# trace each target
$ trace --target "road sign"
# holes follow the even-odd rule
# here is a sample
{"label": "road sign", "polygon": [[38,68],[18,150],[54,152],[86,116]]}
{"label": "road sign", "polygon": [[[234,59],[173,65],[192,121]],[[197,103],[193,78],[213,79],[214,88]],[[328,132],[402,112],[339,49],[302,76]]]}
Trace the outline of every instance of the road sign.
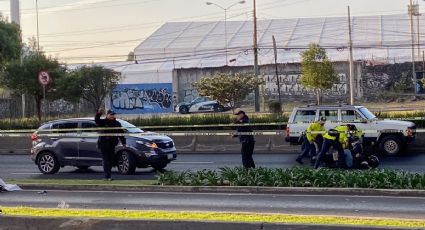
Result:
{"label": "road sign", "polygon": [[46,71],[40,71],[38,75],[38,79],[40,84],[44,86],[46,86],[50,84],[51,80],[49,73]]}

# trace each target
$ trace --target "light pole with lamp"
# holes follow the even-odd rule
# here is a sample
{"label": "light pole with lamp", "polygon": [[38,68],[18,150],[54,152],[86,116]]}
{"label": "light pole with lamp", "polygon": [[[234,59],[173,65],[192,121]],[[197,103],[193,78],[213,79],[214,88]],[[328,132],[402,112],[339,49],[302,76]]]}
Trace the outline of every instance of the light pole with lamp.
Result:
{"label": "light pole with lamp", "polygon": [[228,61],[227,46],[227,10],[228,10],[234,6],[238,4],[243,4],[246,2],[243,0],[238,2],[237,2],[227,7],[222,7],[222,6],[212,2],[206,2],[207,5],[214,5],[224,10],[225,16],[225,21],[224,19],[225,25],[225,48],[226,62],[226,66],[228,65]]}
{"label": "light pole with lamp", "polygon": [[34,1],[36,2],[36,17],[37,33],[37,52],[40,52],[39,34],[39,15],[38,4],[38,0]]}

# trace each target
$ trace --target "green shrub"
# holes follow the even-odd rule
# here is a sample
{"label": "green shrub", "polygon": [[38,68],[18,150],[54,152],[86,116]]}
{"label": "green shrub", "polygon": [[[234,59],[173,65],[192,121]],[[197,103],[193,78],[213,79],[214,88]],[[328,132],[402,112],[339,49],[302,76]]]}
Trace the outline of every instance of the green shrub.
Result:
{"label": "green shrub", "polygon": [[[185,116],[163,116],[141,117],[129,119],[127,120],[140,128],[148,127],[147,130],[157,131],[164,131],[171,130],[175,131],[196,130],[228,130],[234,128],[230,126],[226,126],[234,123],[234,116],[231,114],[225,114],[200,114]],[[248,114],[252,124],[263,124],[261,125],[254,125],[254,130],[283,130],[284,126],[282,125],[276,125],[273,123],[284,123],[288,121],[289,113],[281,113],[279,114]],[[41,123],[35,118],[16,119],[0,119],[0,130],[23,129],[37,129]],[[379,112],[375,114],[381,119],[403,118],[412,118],[425,117],[425,111],[411,111],[409,112]],[[419,129],[425,127],[425,120],[412,119]],[[49,117],[46,121],[57,119],[60,117]],[[202,127],[204,125],[213,125],[210,127]],[[225,126],[213,126],[217,124],[223,125]],[[197,125],[202,126],[200,127],[193,127]],[[167,126],[173,126],[168,128]]]}
{"label": "green shrub", "polygon": [[280,114],[282,111],[282,104],[280,102],[276,101],[271,101],[271,103],[270,101],[268,105],[269,109],[269,113],[270,112],[274,114]]}
{"label": "green shrub", "polygon": [[365,170],[350,170],[328,169],[321,169],[317,170],[304,167],[295,167],[287,169],[277,169],[265,168],[247,169],[240,167],[231,168],[225,167],[217,171],[211,170],[205,170],[194,172],[187,171],[181,172],[175,172],[171,171],[158,175],[158,184],[163,185],[198,186],[256,186],[279,187],[322,187],[355,188],[394,189],[425,189],[425,174],[417,174],[399,171],[383,169]]}

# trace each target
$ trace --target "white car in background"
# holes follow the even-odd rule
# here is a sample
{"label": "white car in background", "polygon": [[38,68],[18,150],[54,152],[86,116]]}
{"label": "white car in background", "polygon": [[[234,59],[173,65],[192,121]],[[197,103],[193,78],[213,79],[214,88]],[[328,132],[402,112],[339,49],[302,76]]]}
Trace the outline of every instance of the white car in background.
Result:
{"label": "white car in background", "polygon": [[215,100],[211,100],[205,97],[200,97],[196,98],[190,102],[182,102],[176,105],[174,109],[175,112],[183,114],[195,113],[208,112],[222,112],[227,110],[225,106],[221,105],[218,101]]}

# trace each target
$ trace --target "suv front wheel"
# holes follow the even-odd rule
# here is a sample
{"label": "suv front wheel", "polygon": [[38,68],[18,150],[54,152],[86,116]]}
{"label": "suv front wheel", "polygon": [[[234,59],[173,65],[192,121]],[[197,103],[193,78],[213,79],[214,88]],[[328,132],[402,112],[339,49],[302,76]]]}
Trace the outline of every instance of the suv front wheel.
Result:
{"label": "suv front wheel", "polygon": [[402,143],[399,137],[395,135],[390,135],[382,138],[379,145],[380,149],[385,155],[390,156],[395,156],[399,154],[401,152],[402,148]]}
{"label": "suv front wheel", "polygon": [[41,172],[44,174],[54,174],[58,172],[60,167],[59,163],[56,157],[53,153],[47,152],[45,152],[40,155],[40,156],[37,164],[40,171]]}
{"label": "suv front wheel", "polygon": [[131,153],[127,151],[124,151],[120,153],[118,157],[118,165],[117,163],[118,170],[121,174],[130,175],[135,174],[136,164],[134,157]]}

